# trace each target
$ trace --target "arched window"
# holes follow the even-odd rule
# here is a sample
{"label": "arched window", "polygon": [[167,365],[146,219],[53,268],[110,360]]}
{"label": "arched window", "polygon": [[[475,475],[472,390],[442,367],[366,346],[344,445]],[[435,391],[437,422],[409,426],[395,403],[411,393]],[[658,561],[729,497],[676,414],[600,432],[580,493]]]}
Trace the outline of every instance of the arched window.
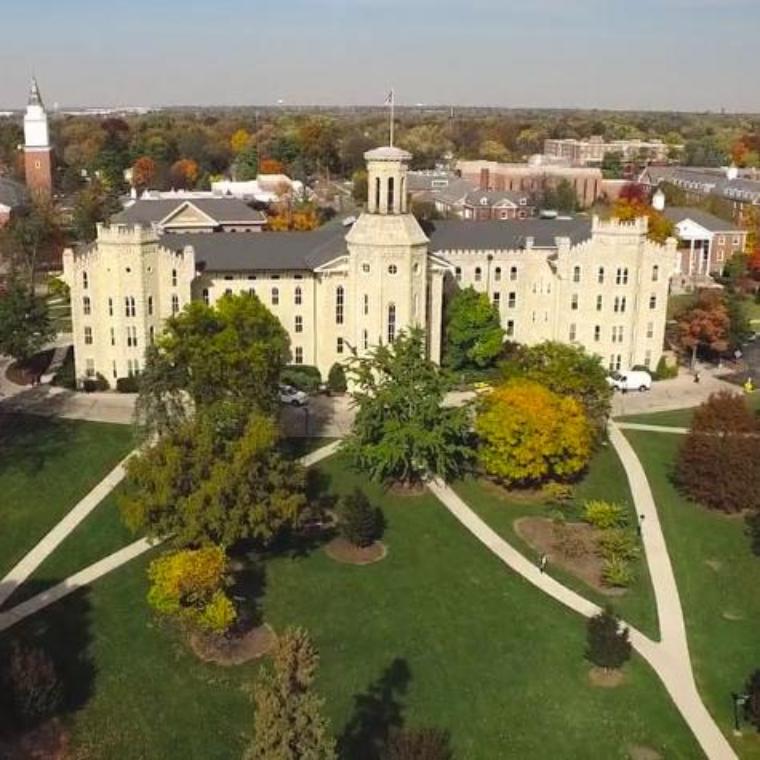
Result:
{"label": "arched window", "polygon": [[659,266],[657,265],[653,265],[652,270],[652,281],[656,283],[659,279]]}
{"label": "arched window", "polygon": [[209,292],[208,288],[204,288],[202,291],[202,298],[203,302],[205,305],[209,305]]}
{"label": "arched window", "polygon": [[172,269],[171,276],[172,287],[176,287],[177,285],[177,271],[176,269]]}
{"label": "arched window", "polygon": [[83,289],[88,289],[89,280],[87,271],[83,271],[82,274],[82,285]]}
{"label": "arched window", "polygon": [[295,305],[301,305],[302,303],[302,290],[300,286],[299,286],[295,288],[294,295],[294,301]]}
{"label": "arched window", "polygon": [[149,296],[147,300],[147,305],[148,315],[152,315],[153,313],[153,297]]}
{"label": "arched window", "polygon": [[365,328],[363,331],[363,349],[366,350],[368,349],[368,332]]}
{"label": "arched window", "polygon": [[395,181],[393,177],[388,177],[388,182],[387,211],[392,213],[394,209],[394,199]]}
{"label": "arched window", "polygon": [[91,299],[86,295],[83,299],[83,311],[84,315],[91,315]]}
{"label": "arched window", "polygon": [[398,270],[398,269],[397,265],[393,264],[392,264],[388,266],[388,273],[392,275],[393,275],[397,274]]}
{"label": "arched window", "polygon": [[578,283],[580,282],[581,276],[581,270],[580,266],[575,266],[573,270],[573,282]]}
{"label": "arched window", "polygon": [[172,314],[175,315],[179,312],[179,299],[177,294],[173,294],[171,300],[171,304]]}
{"label": "arched window", "polygon": [[455,266],[455,278],[457,281],[461,281],[462,277],[462,271],[461,267],[457,266],[456,268]]}
{"label": "arched window", "polygon": [[510,280],[514,281],[517,280],[518,272],[517,267],[513,265],[510,269]]}
{"label": "arched window", "polygon": [[273,287],[271,290],[271,304],[274,305],[278,305],[279,303],[279,291],[277,287]]}
{"label": "arched window", "polygon": [[335,311],[335,316],[336,324],[342,325],[344,321],[344,299],[345,299],[343,286],[339,286],[336,288]]}
{"label": "arched window", "polygon": [[108,299],[108,310],[109,316],[113,316],[113,300],[110,296]]}
{"label": "arched window", "polygon": [[392,343],[395,339],[396,331],[396,309],[395,304],[391,303],[388,307],[387,334],[388,343]]}
{"label": "arched window", "polygon": [[482,271],[480,267],[476,267],[475,269],[474,276],[475,281],[477,282],[481,281],[482,277]]}
{"label": "arched window", "polygon": [[501,281],[501,269],[500,267],[496,267],[494,271],[494,281],[498,282]]}

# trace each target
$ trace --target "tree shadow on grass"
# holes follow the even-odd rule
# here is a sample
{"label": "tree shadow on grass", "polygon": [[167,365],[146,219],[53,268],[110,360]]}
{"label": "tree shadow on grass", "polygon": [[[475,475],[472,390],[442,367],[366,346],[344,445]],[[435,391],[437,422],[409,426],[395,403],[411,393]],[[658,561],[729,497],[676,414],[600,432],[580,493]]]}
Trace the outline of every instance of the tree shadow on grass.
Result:
{"label": "tree shadow on grass", "polygon": [[[90,600],[90,590],[86,588],[77,591],[57,602],[39,611],[0,634],[0,683],[2,690],[0,697],[0,735],[18,732],[20,728],[27,730],[34,728],[52,716],[48,715],[31,716],[25,721],[18,716],[9,682],[10,654],[16,641],[26,650],[33,649],[43,652],[52,661],[60,688],[61,700],[54,716],[61,717],[80,710],[92,697],[95,670],[91,657],[92,636],[91,629],[92,606]],[[32,581],[27,584],[33,587],[31,596],[46,589]]]}
{"label": "tree shadow on grass", "polygon": [[402,658],[396,658],[368,688],[365,692],[354,696],[354,706],[353,713],[338,740],[338,750],[341,760],[380,760],[387,744],[389,734],[403,726],[403,712],[404,706],[401,699],[406,693],[412,677],[407,661]]}

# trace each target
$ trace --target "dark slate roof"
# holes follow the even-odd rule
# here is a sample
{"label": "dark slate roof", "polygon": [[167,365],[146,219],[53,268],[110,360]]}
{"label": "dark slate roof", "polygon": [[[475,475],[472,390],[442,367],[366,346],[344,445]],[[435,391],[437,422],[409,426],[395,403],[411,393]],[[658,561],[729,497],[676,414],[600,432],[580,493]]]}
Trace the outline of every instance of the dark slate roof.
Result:
{"label": "dark slate roof", "polygon": [[529,193],[525,192],[504,190],[476,190],[467,194],[465,198],[465,204],[473,206],[481,206],[481,199],[486,198],[489,206],[496,204],[504,200],[508,200],[518,206],[521,199],[529,198]]}
{"label": "dark slate roof", "polygon": [[177,234],[165,234],[160,239],[160,246],[175,250],[182,250],[186,245],[194,248],[197,267],[210,271],[227,272],[257,270],[311,270],[345,253],[345,229],[340,225],[333,224],[312,232],[277,232],[221,233],[197,235]]}
{"label": "dark slate roof", "polygon": [[535,247],[554,247],[556,237],[568,237],[574,245],[591,238],[591,221],[587,218],[577,217],[569,219],[539,219],[472,221],[447,220],[431,222],[423,228],[430,239],[429,251],[433,252],[459,250],[511,250],[524,248],[526,238],[533,237]]}
{"label": "dark slate roof", "polygon": [[0,203],[13,208],[24,205],[28,198],[26,188],[20,183],[5,177],[0,177]]}
{"label": "dark slate roof", "polygon": [[690,184],[696,184],[701,192],[721,195],[727,198],[742,201],[760,202],[760,181],[746,178],[728,179],[723,170],[695,167],[669,167],[649,166],[643,174],[654,184],[664,181],[672,182],[686,189],[691,189]]}
{"label": "dark slate roof", "polygon": [[448,186],[438,191],[438,198],[443,201],[450,204],[456,204],[460,202],[466,197],[468,193],[475,191],[477,187],[476,183],[471,182],[467,180],[459,178],[450,182]]}
{"label": "dark slate roof", "polygon": [[741,228],[731,222],[726,221],[714,215],[699,209],[684,207],[671,207],[665,209],[664,213],[666,217],[676,224],[688,219],[712,232],[736,232],[741,231]]}
{"label": "dark slate roof", "polygon": [[161,221],[174,211],[187,203],[191,204],[220,224],[237,222],[250,223],[261,223],[265,222],[265,216],[259,211],[252,209],[244,202],[236,198],[178,198],[168,199],[140,199],[111,218],[111,223],[135,224],[150,225]]}

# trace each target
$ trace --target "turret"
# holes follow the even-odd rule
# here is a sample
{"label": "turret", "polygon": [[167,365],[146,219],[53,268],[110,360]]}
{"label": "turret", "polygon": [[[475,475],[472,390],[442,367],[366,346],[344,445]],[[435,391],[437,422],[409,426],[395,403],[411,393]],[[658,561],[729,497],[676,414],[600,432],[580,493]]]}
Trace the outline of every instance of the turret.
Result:
{"label": "turret", "polygon": [[406,177],[408,169],[408,164],[412,157],[410,153],[396,147],[386,146],[367,151],[364,155],[367,162],[368,176],[368,210],[370,214],[395,215],[407,213],[407,200]]}

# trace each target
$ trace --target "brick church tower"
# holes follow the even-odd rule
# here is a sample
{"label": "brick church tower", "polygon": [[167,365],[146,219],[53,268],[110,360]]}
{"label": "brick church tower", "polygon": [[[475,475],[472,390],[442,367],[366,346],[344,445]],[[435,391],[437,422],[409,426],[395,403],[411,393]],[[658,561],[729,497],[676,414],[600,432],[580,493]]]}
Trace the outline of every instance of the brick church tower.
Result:
{"label": "brick church tower", "polygon": [[50,196],[52,192],[52,149],[50,145],[48,127],[48,120],[40,94],[36,78],[32,80],[26,113],[24,117],[24,135],[25,139],[24,150],[26,184],[31,192]]}

